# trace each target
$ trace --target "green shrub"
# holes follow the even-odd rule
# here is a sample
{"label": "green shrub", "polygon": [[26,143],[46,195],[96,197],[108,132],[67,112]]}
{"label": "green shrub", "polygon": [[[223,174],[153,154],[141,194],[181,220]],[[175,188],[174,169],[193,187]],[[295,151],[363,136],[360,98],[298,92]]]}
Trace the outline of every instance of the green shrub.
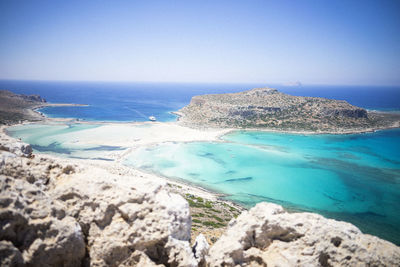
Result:
{"label": "green shrub", "polygon": [[201,223],[205,226],[209,226],[215,228],[220,228],[226,226],[226,225],[222,223],[218,223],[211,221],[204,221]]}
{"label": "green shrub", "polygon": [[196,197],[196,200],[199,202],[203,202],[204,201],[203,198],[199,197]]}
{"label": "green shrub", "polygon": [[223,222],[223,219],[219,217],[215,216],[217,215],[212,215],[211,218],[213,218],[219,222]]}

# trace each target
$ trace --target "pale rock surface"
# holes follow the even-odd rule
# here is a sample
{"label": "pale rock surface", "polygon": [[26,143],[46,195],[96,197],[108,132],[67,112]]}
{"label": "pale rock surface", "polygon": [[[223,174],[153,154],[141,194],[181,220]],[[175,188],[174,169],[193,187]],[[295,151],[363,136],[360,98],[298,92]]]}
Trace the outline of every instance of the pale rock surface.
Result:
{"label": "pale rock surface", "polygon": [[131,254],[129,258],[124,261],[120,264],[119,263],[119,267],[129,267],[134,266],[153,267],[162,267],[166,266],[162,264],[157,264],[152,261],[144,252],[140,251],[135,251],[135,252]]}
{"label": "pale rock surface", "polygon": [[197,261],[199,266],[203,266],[205,262],[205,257],[207,254],[209,249],[209,245],[204,235],[202,234],[200,234],[196,237],[195,242],[193,248],[193,252],[195,257]]}
{"label": "pale rock surface", "polygon": [[0,150],[3,151],[7,151],[17,155],[18,156],[30,157],[32,154],[32,149],[31,145],[22,142],[9,137],[3,134],[1,135],[0,136]]}
{"label": "pale rock surface", "polygon": [[77,166],[67,165],[63,166],[53,160],[43,157],[38,157],[30,158],[20,157],[10,152],[4,151],[0,151],[0,174],[11,177],[24,180],[31,184],[33,184],[37,186],[41,189],[45,191],[49,189],[49,185],[55,181],[59,179],[66,174],[72,173]]}
{"label": "pale rock surface", "polygon": [[[154,264],[170,264],[170,266],[194,266],[198,265],[189,245],[191,221],[188,204],[181,196],[168,193],[165,188],[166,183],[157,183],[139,177],[121,176],[111,174],[102,169],[90,167],[85,167],[79,172],[62,178],[52,185],[51,193],[54,198],[64,203],[67,208],[67,214],[75,218],[81,226],[86,237],[91,266],[117,266],[131,260],[132,253],[139,251],[143,252]],[[147,261],[143,257],[139,257],[143,261]]]}
{"label": "pale rock surface", "polygon": [[85,245],[83,236],[79,224],[71,217],[66,215],[64,207],[52,199],[37,187],[22,179],[16,179],[5,176],[0,176],[0,223],[1,227],[0,236],[1,243],[0,248],[0,266],[18,266],[22,265],[37,266],[79,266],[85,254]]}
{"label": "pale rock surface", "polygon": [[400,266],[400,248],[391,243],[370,235],[362,234],[360,230],[351,224],[328,219],[314,213],[288,213],[279,205],[268,203],[260,203],[249,211],[243,213],[235,220],[231,222],[226,232],[211,248],[207,257],[207,266],[340,266]]}

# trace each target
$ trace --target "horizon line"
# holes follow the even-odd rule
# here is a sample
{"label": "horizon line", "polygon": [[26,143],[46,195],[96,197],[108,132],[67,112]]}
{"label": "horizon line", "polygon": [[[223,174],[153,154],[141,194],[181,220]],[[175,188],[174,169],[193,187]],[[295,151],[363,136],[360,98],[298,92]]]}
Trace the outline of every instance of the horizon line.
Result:
{"label": "horizon line", "polygon": [[[325,83],[304,83],[299,81],[289,82],[228,82],[222,81],[216,82],[194,81],[149,81],[127,80],[63,80],[35,79],[26,79],[0,78],[0,81],[6,81],[29,82],[67,82],[76,83],[80,82],[85,83],[155,83],[162,84],[160,83],[179,84],[240,84],[244,85],[249,84],[263,84],[267,87],[270,85],[277,85],[289,87],[315,86],[339,86],[360,87],[364,86],[373,87],[400,87],[400,84],[343,84],[339,83],[335,84]],[[290,83],[301,83],[291,85]]]}

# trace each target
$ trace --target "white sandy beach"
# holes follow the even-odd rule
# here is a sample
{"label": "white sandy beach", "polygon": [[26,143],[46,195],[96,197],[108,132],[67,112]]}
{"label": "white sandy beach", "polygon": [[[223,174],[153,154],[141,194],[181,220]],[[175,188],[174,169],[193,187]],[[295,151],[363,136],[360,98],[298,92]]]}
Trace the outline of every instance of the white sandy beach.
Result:
{"label": "white sandy beach", "polygon": [[[168,183],[173,185],[183,193],[192,194],[210,200],[216,200],[220,195],[214,192],[182,182],[170,179],[151,173],[147,173],[132,167],[128,167],[122,164],[124,157],[136,149],[166,142],[183,142],[206,141],[220,141],[219,137],[233,130],[231,129],[194,129],[183,126],[176,122],[167,123],[159,122],[109,123],[100,122],[77,122],[81,124],[94,124],[99,125],[99,127],[82,130],[78,132],[73,132],[63,136],[64,139],[67,144],[84,147],[93,145],[102,146],[119,146],[127,149],[116,151],[110,151],[106,153],[107,158],[115,159],[110,161],[83,159],[79,159],[60,157],[55,154],[51,155],[47,153],[34,152],[42,157],[56,160],[65,164],[72,164],[88,170],[93,166],[96,170],[102,169],[105,173],[109,173],[124,176],[139,177],[163,183]],[[58,119],[46,118],[45,122],[33,123],[22,123],[13,126],[31,125],[29,126],[42,125],[64,125],[76,121],[68,119]],[[15,139],[6,135],[6,127],[2,125],[1,130],[3,138]],[[238,206],[229,202],[231,205]]]}

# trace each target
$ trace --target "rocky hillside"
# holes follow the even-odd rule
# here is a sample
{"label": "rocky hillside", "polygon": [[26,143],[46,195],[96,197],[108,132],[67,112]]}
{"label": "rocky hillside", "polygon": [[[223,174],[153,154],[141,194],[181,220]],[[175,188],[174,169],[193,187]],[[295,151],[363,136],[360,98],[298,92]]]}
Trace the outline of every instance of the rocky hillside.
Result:
{"label": "rocky hillside", "polygon": [[263,128],[281,130],[306,131],[334,131],[359,130],[383,127],[390,127],[394,124],[400,122],[400,115],[394,118],[390,117],[378,118],[376,114],[368,113],[365,109],[354,106],[345,101],[334,100],[314,97],[304,97],[288,95],[271,88],[256,88],[251,90],[239,93],[204,95],[193,97],[189,105],[180,110],[182,116],[181,121],[186,124],[193,126],[227,127],[240,128]]}
{"label": "rocky hillside", "polygon": [[[210,247],[203,235],[199,234],[191,246],[190,228],[193,222],[188,202],[182,197],[169,191],[167,183],[156,182],[143,177],[112,173],[100,168],[74,163],[70,161],[32,155],[31,147],[0,133],[0,266],[220,266],[400,266],[400,248],[391,243],[372,236],[363,234],[353,225],[328,219],[312,213],[287,213],[280,205],[261,203],[230,221],[225,233]],[[205,204],[210,200],[197,201]]]}
{"label": "rocky hillside", "polygon": [[8,124],[17,122],[23,120],[28,120],[33,121],[42,119],[37,113],[32,112],[32,109],[40,106],[47,102],[47,101],[38,95],[18,95],[6,90],[0,90],[0,124]]}

